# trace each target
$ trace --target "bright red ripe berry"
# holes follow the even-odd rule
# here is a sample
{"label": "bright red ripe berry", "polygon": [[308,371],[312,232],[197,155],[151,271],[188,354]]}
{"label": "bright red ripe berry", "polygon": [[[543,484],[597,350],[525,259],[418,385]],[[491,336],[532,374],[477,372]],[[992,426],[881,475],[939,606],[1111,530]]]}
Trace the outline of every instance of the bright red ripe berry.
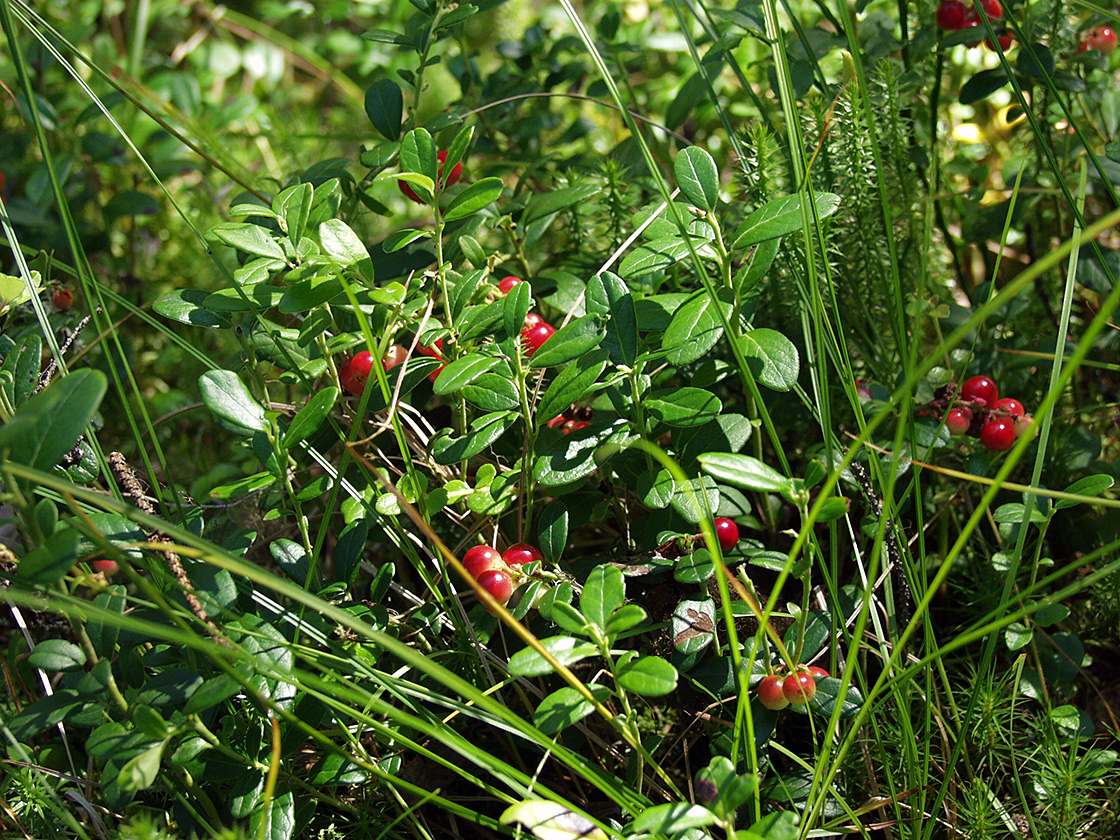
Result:
{"label": "bright red ripe berry", "polygon": [[[1002,34],[997,36],[1000,51],[1007,52],[1011,48],[1014,42],[1012,37],[1006,34]],[[991,38],[987,38],[984,43],[987,49],[994,52],[998,50]]]}
{"label": "bright red ripe berry", "polygon": [[498,287],[499,291],[503,294],[508,294],[512,289],[516,285],[524,281],[515,276],[506,276],[499,282]]}
{"label": "bright red ripe berry", "polygon": [[539,314],[532,312],[528,312],[524,320],[523,330],[529,329],[545,322]]}
{"label": "bright red ripe berry", "polygon": [[532,545],[524,543],[519,543],[510,546],[501,556],[505,563],[511,567],[520,566],[524,565],[530,562],[540,561],[544,559],[541,551],[536,547]]}
{"label": "bright red ripe berry", "polygon": [[974,376],[966,381],[961,388],[960,398],[966,402],[977,402],[983,407],[989,407],[994,405],[999,397],[998,389],[993,380],[985,376]]}
{"label": "bright red ripe berry", "polygon": [[570,421],[562,414],[553,418],[546,423],[547,428],[559,429],[563,427]]}
{"label": "bright red ripe berry", "polygon": [[1086,43],[1089,48],[1096,49],[1107,55],[1112,53],[1116,49],[1118,42],[1117,33],[1109,27],[1095,27],[1089,30]]}
{"label": "bright red ripe berry", "polygon": [[72,307],[74,299],[73,293],[69,288],[62,287],[55,290],[52,299],[53,304],[59,311],[67,311]]}
{"label": "bright red ripe berry", "polygon": [[783,690],[783,678],[778,675],[769,675],[759,683],[756,690],[759,700],[765,708],[772,710],[780,710],[785,708],[789,705],[789,701],[786,697]]}
{"label": "bright red ripe berry", "polygon": [[1002,398],[993,405],[993,411],[1013,418],[1022,417],[1025,413],[1025,409],[1021,402],[1013,398]]}
{"label": "bright red ripe berry", "polygon": [[390,346],[382,360],[383,367],[387,371],[400,364],[407,358],[407,350],[403,347],[395,344]]}
{"label": "bright red ripe berry", "polygon": [[958,0],[943,0],[938,7],[936,14],[936,20],[939,27],[948,31],[955,31],[965,28],[969,10],[965,3]]}
{"label": "bright red ripe berry", "polygon": [[[452,169],[451,173],[444,179],[443,171],[444,167],[443,165],[447,157],[447,151],[441,151],[436,154],[439,166],[437,178],[443,187],[452,185],[459,181],[462,173],[462,166],[461,162],[456,164]],[[427,203],[424,199],[420,198],[406,181],[398,180],[398,185],[402,193],[411,200],[418,203]]]}
{"label": "bright red ripe berry", "polygon": [[968,430],[972,421],[972,411],[966,407],[958,407],[952,409],[946,414],[945,423],[947,429],[951,435],[956,436],[965,434]]}
{"label": "bright red ripe berry", "polygon": [[1003,15],[1003,9],[999,0],[979,0],[978,6],[982,6],[989,19],[994,20],[1002,19]]}
{"label": "bright red ripe berry", "polygon": [[501,570],[491,569],[481,572],[477,578],[478,582],[495,600],[504,605],[508,602],[514,591],[514,586],[512,578],[508,572]]}
{"label": "bright red ripe berry", "polygon": [[998,417],[991,417],[980,429],[980,441],[987,448],[994,451],[1005,451],[1011,448],[1014,444],[1016,437],[1014,425],[1011,421]]}
{"label": "bright red ripe berry", "polygon": [[739,540],[739,530],[737,524],[729,518],[723,517],[719,517],[714,520],[715,532],[722,551],[725,552],[729,551],[736,546]]}
{"label": "bright red ripe berry", "polygon": [[503,566],[502,556],[496,549],[489,546],[475,545],[464,554],[462,562],[468,573],[477,580],[480,574],[491,569],[501,570]]}
{"label": "bright red ripe berry", "polygon": [[816,683],[812,675],[805,672],[797,672],[787,676],[783,682],[783,692],[787,700],[793,705],[806,705],[816,694]]}
{"label": "bright red ripe berry", "polygon": [[524,328],[521,333],[522,346],[527,356],[532,356],[543,346],[545,342],[555,334],[556,330],[546,323],[541,323],[531,327]]}
{"label": "bright red ripe berry", "polygon": [[359,395],[364,391],[373,363],[373,355],[368,351],[361,351],[342,365],[339,372],[340,382],[345,390],[354,395]]}
{"label": "bright red ripe berry", "polygon": [[807,671],[816,681],[830,676],[828,671],[818,666],[808,666]]}
{"label": "bright red ripe berry", "polygon": [[[443,343],[443,339],[438,339],[434,346],[418,346],[417,350],[420,354],[441,360],[445,359],[442,354]],[[428,374],[428,378],[432,383],[436,380],[444,368],[444,366],[440,366]]]}
{"label": "bright red ripe berry", "polygon": [[572,419],[567,421],[563,426],[561,430],[565,435],[579,430],[585,428],[590,425],[590,422],[585,420]]}

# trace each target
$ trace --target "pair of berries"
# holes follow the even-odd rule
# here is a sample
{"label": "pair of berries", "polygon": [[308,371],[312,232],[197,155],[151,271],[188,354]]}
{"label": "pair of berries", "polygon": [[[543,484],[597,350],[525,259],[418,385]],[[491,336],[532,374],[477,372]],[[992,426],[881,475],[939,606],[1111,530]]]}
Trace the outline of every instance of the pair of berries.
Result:
{"label": "pair of berries", "polygon": [[538,548],[526,543],[516,543],[501,553],[491,546],[474,546],[464,554],[462,562],[467,572],[497,601],[504,606],[510,600],[516,587],[511,570],[518,569],[528,563],[543,560],[543,555]]}
{"label": "pair of berries", "polygon": [[1095,49],[1106,55],[1110,55],[1116,48],[1118,44],[1117,34],[1112,28],[1105,26],[1090,28],[1085,34],[1077,52],[1082,53],[1090,49]]}
{"label": "pair of berries", "polygon": [[[981,18],[978,10],[959,0],[942,0],[936,12],[936,20],[939,27],[947,31],[957,31],[981,25]],[[993,21],[1002,19],[1003,11],[1001,3],[997,0],[981,0],[975,5],[982,5],[988,18]]]}
{"label": "pair of berries", "polygon": [[[439,166],[437,180],[437,191],[458,182],[462,175],[462,162],[456,164],[444,180],[444,163],[447,157],[447,151],[439,151],[437,157]],[[428,203],[413,190],[408,182],[398,179],[398,185],[402,193],[412,201],[423,204]]]}
{"label": "pair of berries", "polygon": [[945,417],[946,429],[955,436],[971,432],[978,435],[982,445],[993,451],[1006,451],[1014,445],[1016,439],[1029,431],[1033,424],[1033,419],[1025,410],[1021,402],[1013,398],[1000,399],[997,385],[988,376],[975,376],[965,382]]}
{"label": "pair of berries", "polygon": [[541,317],[535,313],[530,312],[526,317],[524,325],[520,334],[522,347],[525,355],[531,357],[557,332],[552,326],[543,321]]}
{"label": "pair of berries", "polygon": [[[343,363],[339,370],[339,376],[340,382],[345,390],[352,395],[359,395],[363,392],[370,377],[373,365],[374,357],[369,351],[361,351]],[[392,345],[388,350],[382,360],[382,366],[387,371],[400,364],[408,357],[407,349],[399,345]]]}
{"label": "pair of berries", "polygon": [[826,670],[817,666],[810,666],[804,670],[800,670],[785,676],[775,674],[765,677],[758,685],[756,690],[759,700],[765,708],[772,710],[781,710],[790,705],[807,705],[816,694],[816,682],[820,679],[830,676]]}
{"label": "pair of berries", "polygon": [[562,413],[546,423],[547,428],[558,429],[561,433],[566,435],[572,432],[585,428],[590,425],[589,421],[581,419],[567,417]]}

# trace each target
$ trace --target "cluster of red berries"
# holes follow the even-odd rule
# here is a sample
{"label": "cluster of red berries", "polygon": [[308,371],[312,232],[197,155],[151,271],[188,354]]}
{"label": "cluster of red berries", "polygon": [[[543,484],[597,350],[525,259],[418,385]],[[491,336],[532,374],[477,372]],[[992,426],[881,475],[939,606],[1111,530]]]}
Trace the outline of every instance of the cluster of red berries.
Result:
{"label": "cluster of red berries", "polygon": [[[447,157],[447,151],[441,151],[436,154],[439,165],[437,178],[439,182],[437,190],[458,183],[462,175],[462,164],[457,162],[445,180],[443,175],[444,163]],[[416,194],[408,182],[398,179],[398,184],[402,193],[411,200],[418,203],[426,204],[427,202]]]}
{"label": "cluster of red berries", "polygon": [[510,600],[516,587],[514,576],[521,567],[531,562],[543,560],[543,555],[537,547],[526,543],[513,544],[502,553],[489,546],[474,546],[464,554],[462,562],[467,572],[497,601],[504,606]]}
{"label": "cluster of red berries", "polygon": [[[993,22],[1003,19],[1003,9],[999,0],[977,0],[972,6],[960,0],[942,0],[936,12],[936,20],[939,27],[947,31],[957,31],[981,26],[982,21],[977,6],[982,5],[988,19]],[[1000,31],[997,35],[1000,47],[1005,51],[1011,47],[1013,40],[1005,31]],[[984,41],[990,49],[996,49],[990,38]]]}
{"label": "cluster of red berries", "polygon": [[1112,28],[1104,26],[1090,28],[1085,34],[1077,52],[1082,53],[1090,49],[1097,50],[1106,55],[1111,54],[1116,48],[1118,44],[1117,34]]}
{"label": "cluster of red berries", "polygon": [[830,676],[826,670],[817,666],[810,666],[787,675],[773,674],[766,677],[759,683],[756,690],[759,700],[765,708],[772,710],[781,710],[790,705],[807,705],[816,694],[816,681]]}
{"label": "cluster of red berries", "polygon": [[946,427],[952,436],[970,434],[978,437],[985,447],[994,451],[1006,451],[1014,445],[1016,439],[1029,431],[1033,424],[1033,418],[1028,414],[1019,400],[1012,398],[1000,398],[996,384],[988,376],[974,376],[966,381],[955,396],[950,388],[945,397],[949,407],[944,417]]}

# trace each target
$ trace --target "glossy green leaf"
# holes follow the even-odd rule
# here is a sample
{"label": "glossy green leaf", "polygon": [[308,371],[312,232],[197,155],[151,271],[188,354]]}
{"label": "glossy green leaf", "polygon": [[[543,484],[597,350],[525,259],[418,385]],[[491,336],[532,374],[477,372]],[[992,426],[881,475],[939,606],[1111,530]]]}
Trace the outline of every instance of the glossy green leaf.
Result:
{"label": "glossy green leaf", "polygon": [[736,292],[740,297],[745,297],[756,291],[773,264],[780,247],[780,238],[773,238],[757,244],[746,263],[742,267],[733,280],[733,285]]}
{"label": "glossy green leaf", "polygon": [[748,801],[758,790],[758,780],[756,776],[736,774],[734,764],[725,756],[715,756],[707,767],[701,769],[696,778],[697,798],[722,819],[733,818],[737,809]]}
{"label": "glossy green leaf", "polygon": [[583,203],[602,191],[602,186],[598,183],[575,186],[533,195],[527,204],[520,222],[521,226],[526,226],[534,222],[552,215],[560,211]]}
{"label": "glossy green leaf", "polygon": [[[802,195],[796,194],[772,200],[754,212],[740,225],[733,238],[732,250],[737,250],[746,248],[768,240],[778,238],[801,229],[803,225],[802,208]],[[832,193],[818,192],[813,198],[817,219],[822,220],[832,215],[840,205],[840,196]],[[807,216],[811,224],[814,220],[812,211]]]}
{"label": "glossy green leaf", "polygon": [[26,742],[30,738],[66,719],[70,714],[85,705],[86,701],[73,689],[60,689],[52,695],[43,697],[26,706],[19,712],[7,720],[7,726],[16,741]]}
{"label": "glossy green leaf", "polygon": [[605,629],[608,637],[612,637],[638,626],[647,621],[648,617],[646,610],[637,604],[623,604],[614,610],[609,618]]}
{"label": "glossy green leaf", "polygon": [[516,414],[508,412],[495,412],[476,419],[472,424],[469,433],[457,438],[441,437],[432,442],[432,456],[438,464],[447,465],[459,462],[477,455],[492,444],[518,419]]}
{"label": "glossy green leaf", "polygon": [[293,837],[296,825],[295,800],[292,791],[278,789],[271,802],[266,804],[263,800],[260,805],[250,816],[249,826],[251,836],[265,840],[289,840]]}
{"label": "glossy green leaf", "polygon": [[757,328],[744,333],[740,346],[753,376],[761,383],[774,390],[781,391],[788,391],[796,384],[799,371],[799,356],[795,345],[780,332],[766,328]]}
{"label": "glossy green leaf", "polygon": [[584,399],[595,384],[606,367],[607,356],[604,350],[587,354],[561,370],[548,386],[538,406],[536,417],[541,425],[561,413],[571,405]]}
{"label": "glossy green leaf", "polygon": [[315,393],[312,397],[296,414],[285,433],[283,439],[283,447],[289,450],[314,433],[336,404],[340,392],[336,387],[331,386]]}
{"label": "glossy green leaf", "polygon": [[[576,723],[594,712],[594,705],[573,687],[564,686],[546,697],[538,704],[533,717],[533,723],[543,734],[552,735]],[[594,685],[589,687],[592,693],[602,703],[610,697],[610,691],[605,686]]]}
{"label": "glossy green leaf", "polygon": [[551,562],[558,562],[562,556],[568,540],[569,524],[569,515],[565,503],[558,499],[551,502],[540,512],[537,522],[537,543],[545,558]]}
{"label": "glossy green leaf", "polygon": [[73,643],[62,639],[48,639],[37,644],[28,656],[28,662],[32,667],[52,672],[76,670],[81,668],[86,662],[86,656],[80,647]]}
{"label": "glossy green leaf", "polygon": [[172,292],[159,298],[153,305],[154,311],[169,319],[193,326],[212,328],[230,327],[230,321],[226,317],[219,315],[203,306],[203,302],[209,297],[209,293],[198,289],[185,289]]}
{"label": "glossy green leaf", "polygon": [[[563,666],[570,666],[589,657],[597,655],[598,651],[595,645],[589,642],[581,641],[565,635],[546,638],[541,640],[541,646]],[[537,677],[552,673],[553,667],[542,654],[532,648],[524,648],[510,657],[509,670],[512,675],[526,677]]]}
{"label": "glossy green leaf", "polygon": [[718,416],[722,406],[718,397],[710,391],[691,387],[683,387],[664,391],[657,392],[644,402],[645,409],[653,420],[670,426],[681,427],[702,426]]}
{"label": "glossy green leaf", "polygon": [[235,372],[225,370],[218,370],[205,372],[199,379],[199,387],[203,401],[221,425],[229,431],[242,436],[249,436],[258,431],[268,431],[269,425],[265,417],[265,410],[255,399]]}
{"label": "glossy green leaf", "polygon": [[0,428],[0,452],[8,449],[7,456],[11,461],[45,471],[50,470],[72,449],[95,416],[107,389],[107,380],[102,372],[88,368],[83,368],[58,379],[23,403]]}
{"label": "glossy green leaf", "polygon": [[573,811],[566,806],[546,800],[526,800],[510,806],[501,814],[500,822],[504,824],[520,823],[539,840],[608,840],[608,835],[586,817]]}
{"label": "glossy green leaf", "polygon": [[523,282],[515,285],[506,296],[503,305],[503,323],[507,335],[511,337],[519,336],[523,329],[526,317],[532,304],[530,283]]}
{"label": "glossy green leaf", "polygon": [[625,662],[618,669],[617,684],[624,689],[643,696],[662,696],[675,690],[679,673],[668,661],[655,656],[645,656]]}
{"label": "glossy green leaf", "polygon": [[534,466],[534,475],[542,485],[552,487],[571,483],[589,475],[599,466],[600,459],[604,461],[617,451],[614,445],[620,445],[632,434],[628,420],[617,419],[605,425],[597,424],[557,438],[537,457]]}
{"label": "glossy green leaf", "polygon": [[207,234],[207,238],[216,240],[247,254],[285,261],[285,254],[283,249],[270,232],[259,226],[246,223],[229,223],[213,227]]}
{"label": "glossy green leaf", "polygon": [[[675,313],[662,338],[662,345],[670,362],[676,365],[688,364],[707,355],[723,335],[724,329],[716,304],[706,291],[701,290],[686,301]],[[725,317],[730,318],[732,313],[732,295],[728,289],[720,289],[717,293],[719,306],[723,309]]]}
{"label": "glossy green leaf", "polygon": [[1003,67],[978,72],[965,82],[961,87],[959,95],[960,104],[968,105],[985,99],[993,93],[1008,84],[1009,79]]}
{"label": "glossy green leaf", "polygon": [[[805,662],[814,658],[832,635],[832,622],[828,611],[814,610],[805,615],[799,616],[783,635],[783,641],[795,662]],[[804,621],[805,628],[802,648],[797,649],[797,641],[801,634],[801,628]]]}
{"label": "glossy green leaf", "polygon": [[606,318],[606,333],[602,346],[609,354],[613,362],[631,367],[636,360],[638,348],[638,330],[633,296],[629,288],[621,278],[610,272],[603,272],[592,279],[587,288],[586,305],[589,313],[599,314]]}
{"label": "glossy green leaf", "polygon": [[585,583],[580,602],[580,611],[587,620],[601,628],[605,628],[612,612],[624,603],[625,597],[625,586],[621,570],[615,566],[599,565],[592,570]]}
{"label": "glossy green leaf", "polygon": [[467,217],[491,204],[500,198],[503,190],[503,183],[499,177],[486,177],[470,185],[456,196],[449,206],[444,214],[444,222],[450,222]]}
{"label": "glossy green leaf", "polygon": [[433,389],[435,393],[441,395],[453,393],[468,385],[480,376],[498,366],[501,362],[501,358],[480,353],[471,353],[447,365],[435,381]]}
{"label": "glossy green leaf", "polygon": [[403,95],[399,86],[390,79],[386,78],[374,82],[367,90],[365,96],[365,110],[374,128],[388,140],[394,141],[399,138],[403,113]]}
{"label": "glossy green leaf", "polygon": [[[1096,474],[1084,477],[1074,482],[1066,488],[1065,492],[1074,495],[1088,497],[1096,497],[1112,488],[1115,482],[1112,476],[1104,474]],[[1070,499],[1058,499],[1055,503],[1055,509],[1069,508],[1080,503],[1079,501]]]}
{"label": "glossy green leaf", "polygon": [[431,232],[426,230],[414,228],[407,228],[390,233],[382,242],[382,249],[387,253],[392,253],[402,249],[418,239],[431,237]]}
{"label": "glossy green leaf", "polygon": [[[619,268],[619,276],[628,280],[659,272],[688,258],[690,253],[689,246],[679,235],[674,234],[651,241],[640,246],[624,258]],[[695,248],[706,247],[697,242]]]}
{"label": "glossy green leaf", "polygon": [[372,279],[372,265],[369,252],[365,245],[349,225],[339,219],[329,219],[319,226],[319,238],[325,252],[343,266],[353,266],[365,263],[368,267],[362,272],[368,279]]}
{"label": "glossy green leaf", "polygon": [[791,486],[791,480],[759,460],[751,456],[728,453],[704,453],[698,457],[703,469],[718,480],[746,490],[783,493],[788,492]]}
{"label": "glossy green leaf", "polygon": [[719,175],[715,162],[708,152],[697,146],[690,146],[681,150],[674,160],[674,172],[678,186],[685,197],[696,206],[705,210],[712,210],[717,206],[719,195]]}
{"label": "glossy green leaf", "polygon": [[715,822],[716,816],[712,811],[702,806],[681,802],[661,804],[645,809],[642,813],[630,826],[628,830],[629,834],[647,833],[652,834],[674,834],[693,828],[697,828],[709,825]]}
{"label": "glossy green leaf", "polygon": [[580,357],[597,347],[606,335],[601,319],[596,316],[587,315],[573,320],[561,328],[552,336],[534,353],[529,362],[529,366],[534,369],[559,365]]}
{"label": "glossy green leaf", "polygon": [[670,620],[670,631],[674,647],[683,654],[690,654],[698,652],[709,646],[715,638],[715,601],[709,598],[701,601],[693,600],[682,600],[676,607]]}
{"label": "glossy green leaf", "polygon": [[686,584],[693,584],[702,583],[710,579],[715,571],[715,565],[710,553],[706,548],[697,548],[690,553],[680,558],[673,567],[673,576],[676,581]]}
{"label": "glossy green leaf", "polygon": [[289,239],[293,245],[298,247],[306,229],[314,194],[314,189],[311,183],[299,183],[284,190],[279,194],[274,202],[274,208],[284,220]]}
{"label": "glossy green leaf", "polygon": [[504,373],[483,373],[461,389],[462,397],[487,412],[513,410],[519,407],[519,392],[508,371]]}
{"label": "glossy green leaf", "polygon": [[1015,622],[1007,626],[1005,633],[1005,643],[1009,651],[1016,651],[1026,646],[1031,640],[1033,636],[1033,630],[1019,622]]}
{"label": "glossy green leaf", "polygon": [[836,704],[841,703],[840,718],[851,718],[857,714],[865,701],[861,693],[855,686],[849,685],[841,698],[840,694],[841,682],[837,677],[828,677],[817,680],[817,691],[807,708],[817,713],[827,716],[832,714]]}
{"label": "glossy green leaf", "polygon": [[428,178],[433,186],[437,175],[437,152],[433,139],[427,130],[423,128],[417,128],[408,132],[402,140],[400,150],[401,169],[402,173],[415,173]]}

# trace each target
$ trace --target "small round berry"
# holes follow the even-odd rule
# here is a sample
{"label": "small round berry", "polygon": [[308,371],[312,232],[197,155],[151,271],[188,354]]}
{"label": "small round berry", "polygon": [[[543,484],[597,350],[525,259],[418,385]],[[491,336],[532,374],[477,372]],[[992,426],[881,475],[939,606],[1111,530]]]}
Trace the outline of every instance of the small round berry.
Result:
{"label": "small round berry", "polygon": [[792,705],[807,705],[816,694],[816,682],[810,674],[802,671],[788,675],[783,682],[782,686],[785,697]]}
{"label": "small round berry", "polygon": [[943,0],[938,7],[936,14],[936,20],[939,27],[947,31],[955,31],[965,28],[969,10],[965,3],[958,0]]}
{"label": "small round berry", "polygon": [[563,434],[568,434],[572,432],[578,431],[589,426],[590,422],[585,420],[574,419],[566,421],[561,430]]}
{"label": "small round berry", "polygon": [[982,6],[989,19],[994,20],[998,20],[1003,18],[1003,9],[999,0],[979,0],[978,6]]}
{"label": "small round berry", "polygon": [[986,376],[974,376],[967,380],[963,385],[960,392],[960,398],[966,402],[977,403],[983,407],[993,406],[998,400],[999,396],[998,389],[993,380]]}
{"label": "small round berry", "polygon": [[[1012,36],[1005,34],[999,34],[997,38],[999,46],[999,51],[1006,52],[1010,50],[1014,42]],[[998,50],[991,38],[987,38],[984,42],[987,49],[994,52]]]}
{"label": "small round berry", "polygon": [[570,421],[562,414],[553,418],[546,423],[546,427],[556,429],[561,429]]}
{"label": "small round berry", "polygon": [[544,323],[543,318],[538,314],[534,312],[528,312],[524,320],[523,331]]}
{"label": "small round berry", "polygon": [[994,451],[1005,451],[1013,447],[1016,437],[1014,424],[1006,419],[992,416],[982,427],[980,431],[980,441],[987,448]]}
{"label": "small round berry", "polygon": [[1013,398],[1002,398],[992,406],[992,410],[996,413],[1013,418],[1020,417],[1025,414],[1025,410],[1021,402]]}
{"label": "small round berry", "polygon": [[463,565],[471,576],[477,579],[482,572],[493,570],[501,570],[503,566],[502,556],[496,549],[489,546],[476,545],[466,551],[462,560]]}
{"label": "small round berry", "polygon": [[737,524],[729,518],[725,517],[719,517],[714,520],[715,533],[722,551],[725,552],[729,551],[735,547],[739,540],[739,530]]}
{"label": "small round berry", "polygon": [[514,591],[514,586],[512,578],[508,572],[496,569],[490,569],[480,573],[476,579],[479,584],[497,601],[504,606],[508,602]]}
{"label": "small round berry", "polygon": [[390,346],[382,360],[383,367],[387,371],[400,364],[407,358],[408,353],[405,347],[395,344]]}
{"label": "small round berry", "polygon": [[513,288],[516,285],[523,282],[521,279],[515,276],[506,276],[499,282],[498,287],[499,291],[503,294],[508,294]]}
{"label": "small round berry", "polygon": [[67,311],[72,307],[74,299],[73,292],[68,288],[62,287],[56,289],[52,297],[53,306],[61,311]]}
{"label": "small round berry", "polygon": [[111,576],[119,570],[118,564],[115,560],[107,559],[100,560],[95,560],[90,563],[91,569],[96,573],[102,573],[107,576]]}
{"label": "small round berry", "polygon": [[501,556],[505,563],[511,567],[521,566],[531,562],[541,561],[544,559],[541,551],[536,547],[532,545],[524,543],[520,543],[509,546]]}
{"label": "small round berry", "polygon": [[964,435],[968,430],[972,421],[972,411],[966,407],[958,407],[952,409],[946,414],[945,423],[947,429],[951,435],[955,436]]}
{"label": "small round berry", "polygon": [[828,671],[818,666],[808,666],[807,671],[816,681],[830,676]]}
{"label": "small round berry", "polygon": [[1087,45],[1089,48],[1096,49],[1107,55],[1112,53],[1116,49],[1118,42],[1117,33],[1111,28],[1102,26],[1091,29],[1088,34]]}
{"label": "small round berry", "polygon": [[789,701],[786,697],[783,688],[783,678],[778,675],[769,675],[759,683],[756,690],[759,700],[765,708],[772,710],[780,710],[785,708],[789,705]]}
{"label": "small round berry", "polygon": [[[419,345],[416,350],[422,355],[434,358],[443,361],[444,358],[442,353],[443,345],[443,338],[436,340],[435,345],[429,346]],[[428,374],[428,379],[434,383],[445,366],[440,366]]]}
{"label": "small round berry", "polygon": [[1014,428],[1016,437],[1021,437],[1029,433],[1032,429],[1034,425],[1034,421],[1032,416],[1028,414],[1024,414],[1016,419],[1014,423]]}
{"label": "small round berry", "polygon": [[354,395],[359,395],[364,391],[373,363],[373,355],[368,351],[361,351],[342,365],[339,372],[340,382],[345,390]]}
{"label": "small round berry", "polygon": [[530,328],[524,328],[521,333],[522,346],[526,356],[533,356],[545,343],[545,342],[555,334],[556,330],[546,323],[543,322]]}

